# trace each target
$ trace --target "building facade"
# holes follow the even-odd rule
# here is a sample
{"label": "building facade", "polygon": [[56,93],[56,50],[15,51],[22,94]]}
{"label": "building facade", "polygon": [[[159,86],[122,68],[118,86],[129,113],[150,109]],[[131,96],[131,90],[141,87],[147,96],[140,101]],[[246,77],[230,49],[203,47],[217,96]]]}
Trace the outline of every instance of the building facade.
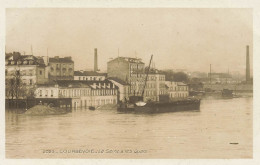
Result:
{"label": "building facade", "polygon": [[5,66],[5,74],[6,78],[10,78],[14,76],[15,74],[19,73],[23,82],[27,85],[31,85],[40,84],[46,83],[48,80],[48,76],[46,66],[42,58],[31,55],[22,55],[18,52],[14,52],[13,54],[8,54],[6,55]]}
{"label": "building facade", "polygon": [[5,68],[6,94],[6,98],[14,98],[14,95],[16,95],[16,98],[22,98],[27,97],[31,93],[27,93],[37,85],[40,84],[44,84],[48,82],[48,76],[46,66],[42,58],[31,55],[22,55],[18,52],[13,52],[15,53],[10,53],[6,54],[5,63]]}
{"label": "building facade", "polygon": [[118,57],[114,59],[109,61],[107,64],[107,71],[108,77],[112,77],[117,78],[130,84],[130,90],[129,94],[132,95],[141,95],[144,85],[144,80],[145,74],[144,73],[145,66],[141,59],[136,58],[122,57]]}
{"label": "building facade", "polygon": [[162,95],[167,95],[167,89],[165,85],[165,75],[158,73],[158,71],[155,71],[148,74],[145,90],[144,93],[144,100],[160,101],[159,100],[159,96]]}
{"label": "building facade", "polygon": [[170,98],[170,99],[183,98],[189,97],[189,89],[188,85],[181,82],[166,81],[165,83],[168,87],[168,94]]}
{"label": "building facade", "polygon": [[[165,84],[165,75],[163,74],[158,70],[153,68],[149,70],[148,76],[146,72],[145,64],[140,60],[142,59],[134,58],[123,57],[119,57],[117,58],[112,60],[107,63],[107,65],[108,77],[112,77],[117,78],[128,83],[129,85],[129,96],[141,96],[144,90],[144,101],[150,100],[157,101],[159,100],[159,96],[162,95],[167,95],[167,87]],[[146,85],[145,85],[146,75],[148,77],[147,78]]]}
{"label": "building facade", "polygon": [[74,78],[74,62],[71,57],[67,57],[61,58],[58,56],[54,56],[56,57],[49,58],[48,60],[49,78],[52,80],[73,80]]}
{"label": "building facade", "polygon": [[94,81],[90,82],[86,81],[75,81],[59,80],[54,83],[56,84],[41,86],[39,86],[35,91],[36,98],[40,98],[44,99],[49,98],[57,99],[62,98],[71,98],[72,100],[72,104],[71,102],[72,107],[78,108],[79,107],[87,107],[92,106],[96,107],[101,106],[107,104],[117,104],[118,96],[118,87],[114,85],[114,84],[107,80],[103,81]]}

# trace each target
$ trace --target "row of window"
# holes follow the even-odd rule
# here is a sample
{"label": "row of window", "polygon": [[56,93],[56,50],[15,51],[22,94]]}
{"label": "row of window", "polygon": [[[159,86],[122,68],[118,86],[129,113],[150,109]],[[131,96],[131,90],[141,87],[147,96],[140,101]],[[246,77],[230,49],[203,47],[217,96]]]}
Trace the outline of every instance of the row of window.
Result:
{"label": "row of window", "polygon": [[[96,90],[84,89],[63,89],[58,91],[58,96],[61,97],[73,97],[90,96],[100,96],[113,95],[117,95],[117,90],[115,89],[100,89]],[[44,91],[44,96],[43,94],[43,90],[39,90],[39,96],[41,97],[45,96],[46,97],[54,97],[53,90],[50,90],[50,94],[48,89],[47,89],[45,90]]]}
{"label": "row of window", "polygon": [[170,97],[172,98],[176,97],[174,98],[178,97],[176,98],[181,98],[188,97],[189,94],[187,93],[174,93],[176,94],[170,93]]}
{"label": "row of window", "polygon": [[59,90],[59,96],[62,97],[77,97],[84,96],[88,96],[92,93],[90,93],[90,89],[62,89],[64,90]]}
{"label": "row of window", "polygon": [[159,95],[163,95],[167,94],[167,91],[163,90],[160,90],[159,93]]}
{"label": "row of window", "polygon": [[144,64],[131,64],[130,67],[132,69],[138,69],[136,68],[140,69],[144,69]]}
{"label": "row of window", "polygon": [[16,71],[18,74],[18,71],[20,75],[23,76],[30,76],[35,75],[35,70],[31,69],[27,70],[16,70],[8,71],[6,68],[5,72],[6,76],[7,74],[11,75],[14,75]]}
{"label": "row of window", "polygon": [[171,90],[178,91],[188,91],[188,86],[180,86],[176,87],[172,88],[174,87],[170,87]]}
{"label": "row of window", "polygon": [[96,80],[100,81],[105,79],[105,77],[87,77],[81,76],[83,77],[79,76],[78,79],[79,80],[92,80],[96,81]]}
{"label": "row of window", "polygon": [[20,61],[21,60],[17,61],[13,60],[11,61],[6,61],[5,63],[6,65],[9,64],[15,65],[13,64],[22,65],[31,65],[36,64],[36,62],[32,60],[28,60]]}
{"label": "row of window", "polygon": [[118,90],[114,89],[95,89],[97,90],[92,90],[92,96],[98,96],[113,95],[117,95],[117,92],[116,91]]}
{"label": "row of window", "polygon": [[[66,69],[68,68],[62,68],[61,71],[63,72],[67,72],[67,70],[70,74],[73,70],[72,68]],[[54,72],[55,69],[52,67],[51,68],[51,72]],[[57,71],[60,71],[60,68],[56,68]]]}
{"label": "row of window", "polygon": [[[45,94],[44,92],[45,97],[48,97],[50,93],[50,97],[53,97],[54,91],[53,93],[53,89],[52,91],[51,89],[49,94],[49,90],[45,90]],[[43,95],[43,91],[41,90],[39,90],[39,96],[42,97]]]}
{"label": "row of window", "polygon": [[80,100],[79,104],[76,100],[73,104],[75,104],[72,106],[77,107],[82,107],[86,106],[84,107],[93,106],[98,106],[108,104],[116,104],[116,99],[98,99],[94,100]]}

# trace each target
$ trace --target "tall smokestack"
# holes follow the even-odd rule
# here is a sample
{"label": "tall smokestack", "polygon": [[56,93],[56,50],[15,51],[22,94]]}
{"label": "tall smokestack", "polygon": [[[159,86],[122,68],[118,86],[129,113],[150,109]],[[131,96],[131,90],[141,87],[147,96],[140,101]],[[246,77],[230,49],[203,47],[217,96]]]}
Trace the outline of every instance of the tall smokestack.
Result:
{"label": "tall smokestack", "polygon": [[246,51],[246,82],[249,82],[250,80],[250,67],[249,52],[249,47],[247,44]]}
{"label": "tall smokestack", "polygon": [[98,65],[97,52],[97,48],[95,48],[94,51],[94,71],[97,72],[98,70]]}

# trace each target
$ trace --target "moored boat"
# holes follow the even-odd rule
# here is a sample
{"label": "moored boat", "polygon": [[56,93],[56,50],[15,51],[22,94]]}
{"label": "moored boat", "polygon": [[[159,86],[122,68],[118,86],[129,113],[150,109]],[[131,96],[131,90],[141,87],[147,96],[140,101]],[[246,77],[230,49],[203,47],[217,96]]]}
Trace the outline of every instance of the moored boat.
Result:
{"label": "moored boat", "polygon": [[124,112],[128,112],[141,113],[155,113],[174,112],[190,110],[199,110],[200,108],[200,99],[183,99],[181,100],[172,101],[166,102],[162,102],[158,101],[158,102],[151,101],[146,103],[144,102],[138,102],[135,104],[125,104],[124,106],[120,106],[118,107],[118,111]]}
{"label": "moored boat", "polygon": [[146,113],[155,113],[172,112],[190,110],[199,110],[200,108],[200,99],[194,98],[184,98],[176,100],[170,100],[169,95],[159,95],[159,99],[156,101],[151,101],[144,102],[144,93],[146,85],[148,75],[150,68],[152,57],[152,55],[150,61],[146,75],[143,91],[141,96],[131,96],[130,95],[129,100],[125,100],[125,102],[120,102],[118,106],[117,110],[121,112],[125,112]]}

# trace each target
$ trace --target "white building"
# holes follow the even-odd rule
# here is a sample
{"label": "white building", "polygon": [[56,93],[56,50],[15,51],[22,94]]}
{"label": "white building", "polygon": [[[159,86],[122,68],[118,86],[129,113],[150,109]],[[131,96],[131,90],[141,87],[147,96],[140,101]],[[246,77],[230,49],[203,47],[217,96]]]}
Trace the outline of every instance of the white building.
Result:
{"label": "white building", "polygon": [[165,75],[163,74],[161,74],[156,71],[148,74],[146,85],[144,93],[144,100],[149,100],[158,101],[159,99],[159,95],[166,95],[167,93],[166,87],[165,84]]}
{"label": "white building", "polygon": [[56,99],[61,98],[72,98],[72,107],[86,107],[93,106],[95,107],[107,104],[117,104],[117,99],[118,87],[109,81],[108,80],[96,82],[80,81],[59,80],[61,81],[56,81],[55,85],[47,85],[39,86],[36,90],[35,92],[36,98],[52,98]]}
{"label": "white building", "polygon": [[181,82],[165,81],[165,83],[168,87],[168,92],[169,96],[171,99],[178,98],[185,98],[189,96],[189,90],[188,85]]}

